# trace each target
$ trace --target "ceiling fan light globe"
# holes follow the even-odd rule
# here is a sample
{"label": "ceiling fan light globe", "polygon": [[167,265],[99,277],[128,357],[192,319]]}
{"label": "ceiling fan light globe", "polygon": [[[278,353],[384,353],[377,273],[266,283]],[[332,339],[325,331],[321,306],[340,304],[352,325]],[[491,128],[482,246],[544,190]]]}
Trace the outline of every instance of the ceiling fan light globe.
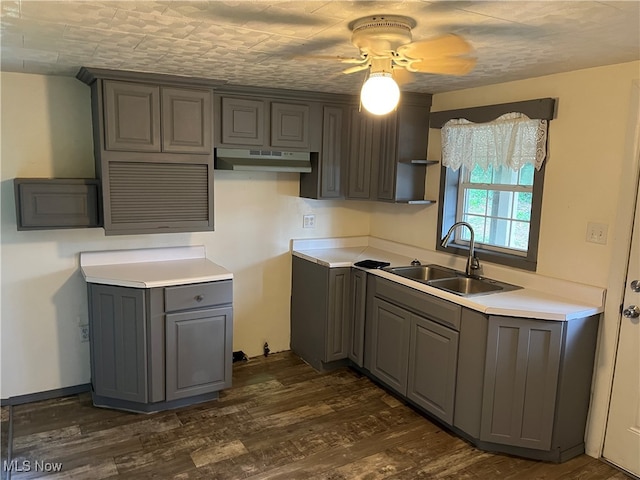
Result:
{"label": "ceiling fan light globe", "polygon": [[399,101],[400,95],[400,91],[397,84],[389,73],[372,73],[363,86],[361,92],[361,101],[364,108],[371,113],[375,115],[384,115],[389,113],[395,109]]}

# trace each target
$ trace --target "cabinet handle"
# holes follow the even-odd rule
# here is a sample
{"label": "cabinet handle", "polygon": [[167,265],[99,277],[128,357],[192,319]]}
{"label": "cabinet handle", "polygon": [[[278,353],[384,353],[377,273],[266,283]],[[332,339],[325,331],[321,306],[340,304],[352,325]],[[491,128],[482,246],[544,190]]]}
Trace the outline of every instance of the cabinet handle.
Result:
{"label": "cabinet handle", "polygon": [[198,302],[200,302],[205,298],[202,295],[198,295],[193,298]]}

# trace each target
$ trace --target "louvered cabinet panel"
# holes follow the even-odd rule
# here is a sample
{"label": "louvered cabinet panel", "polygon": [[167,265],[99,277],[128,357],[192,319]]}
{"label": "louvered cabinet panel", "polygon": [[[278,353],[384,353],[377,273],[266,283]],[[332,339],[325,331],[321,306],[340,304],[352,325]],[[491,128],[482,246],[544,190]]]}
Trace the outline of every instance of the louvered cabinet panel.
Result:
{"label": "louvered cabinet panel", "polygon": [[105,200],[105,229],[107,234],[140,233],[153,233],[213,230],[213,204],[211,168],[210,163],[126,162],[112,161],[108,163],[107,179],[103,181]]}

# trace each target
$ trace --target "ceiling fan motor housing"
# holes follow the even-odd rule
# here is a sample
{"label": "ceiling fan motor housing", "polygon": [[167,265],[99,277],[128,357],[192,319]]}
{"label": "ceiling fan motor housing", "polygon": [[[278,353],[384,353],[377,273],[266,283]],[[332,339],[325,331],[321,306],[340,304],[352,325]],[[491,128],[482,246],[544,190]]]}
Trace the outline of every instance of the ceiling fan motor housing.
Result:
{"label": "ceiling fan motor housing", "polygon": [[395,51],[398,46],[410,43],[412,39],[411,30],[416,24],[415,20],[408,17],[393,15],[375,15],[361,18],[352,22],[349,27],[353,30],[351,42],[364,53],[371,55],[388,55],[391,51]]}

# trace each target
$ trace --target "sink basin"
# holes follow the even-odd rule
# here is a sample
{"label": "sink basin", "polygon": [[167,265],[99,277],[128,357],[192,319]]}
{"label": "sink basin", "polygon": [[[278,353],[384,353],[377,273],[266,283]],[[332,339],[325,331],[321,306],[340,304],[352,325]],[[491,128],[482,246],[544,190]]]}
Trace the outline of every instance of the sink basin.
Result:
{"label": "sink basin", "polygon": [[489,293],[503,290],[503,287],[496,282],[468,277],[458,277],[454,278],[446,278],[429,282],[429,285],[457,294],[465,296],[485,293]]}
{"label": "sink basin", "polygon": [[417,266],[386,267],[385,270],[404,277],[423,282],[428,282],[432,280],[450,278],[456,276],[456,272],[457,271],[434,265],[421,265]]}

